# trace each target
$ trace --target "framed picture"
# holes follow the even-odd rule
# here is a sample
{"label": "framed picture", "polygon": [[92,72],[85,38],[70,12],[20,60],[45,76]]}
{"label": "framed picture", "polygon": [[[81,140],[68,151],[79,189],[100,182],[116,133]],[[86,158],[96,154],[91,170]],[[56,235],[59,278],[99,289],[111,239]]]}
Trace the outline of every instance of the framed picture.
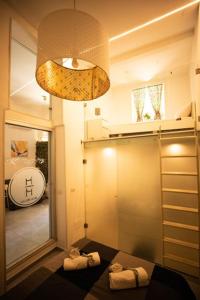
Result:
{"label": "framed picture", "polygon": [[26,141],[20,141],[12,140],[11,143],[11,157],[28,157],[28,142]]}

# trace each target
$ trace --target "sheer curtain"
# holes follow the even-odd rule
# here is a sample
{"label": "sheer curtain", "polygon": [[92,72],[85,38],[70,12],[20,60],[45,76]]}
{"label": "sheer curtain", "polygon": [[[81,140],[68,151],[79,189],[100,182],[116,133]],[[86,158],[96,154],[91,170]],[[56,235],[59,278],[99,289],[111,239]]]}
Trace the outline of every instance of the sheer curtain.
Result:
{"label": "sheer curtain", "polygon": [[133,90],[133,99],[136,111],[137,117],[137,122],[139,122],[143,120],[144,100],[145,102],[145,90],[144,88],[141,88]]}
{"label": "sheer curtain", "polygon": [[160,113],[161,107],[161,103],[162,95],[163,85],[161,84],[157,85],[156,85],[148,87],[149,97],[150,97],[152,106],[154,110],[155,115],[154,117],[155,121],[157,119],[161,119],[161,111]]}

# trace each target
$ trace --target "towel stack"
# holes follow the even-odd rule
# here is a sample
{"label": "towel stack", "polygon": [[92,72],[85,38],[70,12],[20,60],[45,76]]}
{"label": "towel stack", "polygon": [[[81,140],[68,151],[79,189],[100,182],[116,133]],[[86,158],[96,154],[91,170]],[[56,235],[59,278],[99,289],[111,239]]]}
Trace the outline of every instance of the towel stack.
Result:
{"label": "towel stack", "polygon": [[110,289],[114,290],[125,289],[140,287],[146,286],[149,284],[149,280],[148,275],[145,269],[141,267],[135,268],[127,268],[125,271],[120,263],[116,263],[111,266],[110,266],[109,270],[112,271],[109,274],[110,285]]}
{"label": "towel stack", "polygon": [[94,252],[87,254],[80,255],[80,253],[78,249],[73,247],[69,254],[69,258],[65,258],[64,260],[63,267],[65,271],[69,271],[76,270],[84,269],[88,267],[92,267],[96,266],[100,264],[100,257],[98,253],[99,252]]}

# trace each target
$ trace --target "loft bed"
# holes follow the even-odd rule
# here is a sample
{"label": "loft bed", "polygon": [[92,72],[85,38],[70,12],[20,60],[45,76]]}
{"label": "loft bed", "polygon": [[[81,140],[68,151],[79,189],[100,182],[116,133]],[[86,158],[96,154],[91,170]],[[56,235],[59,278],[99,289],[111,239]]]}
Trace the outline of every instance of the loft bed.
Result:
{"label": "loft bed", "polygon": [[137,133],[154,133],[162,131],[187,130],[194,129],[195,127],[195,120],[191,117],[186,117],[180,120],[158,120],[146,122],[141,122],[129,124],[118,125],[114,125],[110,127],[110,133],[109,135],[110,137],[118,135],[120,136],[132,134]]}
{"label": "loft bed", "polygon": [[191,130],[195,130],[196,126],[196,120],[192,117],[185,117],[179,120],[160,120],[141,122],[125,124],[113,125],[108,125],[106,121],[101,119],[89,120],[87,121],[86,126],[87,137],[85,142],[89,141],[108,140],[114,138],[132,136],[144,135],[153,134],[158,134],[161,132],[165,132]]}
{"label": "loft bed", "polygon": [[86,141],[98,140],[105,139],[130,136],[134,136],[146,134],[153,134],[170,131],[178,131],[200,129],[197,121],[196,125],[195,114],[195,103],[190,102],[184,107],[180,110],[175,119],[147,121],[141,122],[136,122],[127,124],[123,124],[109,125],[107,121],[103,119],[94,119],[86,121],[86,130],[87,134]]}
{"label": "loft bed", "polygon": [[[61,299],[92,300],[119,300],[123,299],[142,300],[154,300],[158,299],[167,300],[195,300],[196,298],[193,292],[182,275],[150,262],[96,242],[87,240],[81,250],[85,253],[90,253],[96,251],[99,253],[101,260],[100,265],[93,267],[72,271],[64,271],[63,265],[55,272],[53,272],[44,268],[35,272],[35,276],[33,274],[23,282],[3,296],[2,299],[30,299],[28,300],[52,299],[63,300]],[[143,267],[148,274],[149,280],[147,286],[126,289],[112,290],[109,285],[109,264],[117,262],[125,266],[134,268],[139,267]],[[30,289],[30,286],[35,286],[35,289]],[[36,280],[40,282],[36,287]]]}

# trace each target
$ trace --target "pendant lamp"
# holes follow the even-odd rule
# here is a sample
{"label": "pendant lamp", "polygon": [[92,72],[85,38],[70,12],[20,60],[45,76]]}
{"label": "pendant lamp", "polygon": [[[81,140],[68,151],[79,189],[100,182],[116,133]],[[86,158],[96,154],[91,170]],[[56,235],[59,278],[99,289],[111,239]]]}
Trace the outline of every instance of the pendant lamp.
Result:
{"label": "pendant lamp", "polygon": [[110,81],[108,75],[109,58],[108,55],[108,37],[99,22],[91,16],[84,12],[78,10],[74,9],[65,9],[56,11],[51,13],[44,18],[40,24],[38,34],[38,47],[37,58],[36,79],[39,85],[49,93],[60,98],[77,101],[84,101],[96,99],[106,93],[110,86]]}

